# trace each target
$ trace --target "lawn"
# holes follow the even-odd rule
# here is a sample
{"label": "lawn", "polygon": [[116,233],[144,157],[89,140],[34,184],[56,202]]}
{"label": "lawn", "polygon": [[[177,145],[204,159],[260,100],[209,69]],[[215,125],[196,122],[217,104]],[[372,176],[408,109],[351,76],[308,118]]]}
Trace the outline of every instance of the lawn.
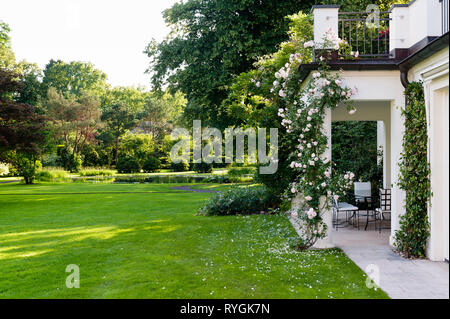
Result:
{"label": "lawn", "polygon": [[[194,215],[202,202],[212,195],[207,193],[190,193],[172,190],[173,184],[97,184],[79,183],[27,185],[13,183],[0,185],[0,298],[387,298],[386,294],[366,288],[364,273],[339,250],[296,252],[287,247],[286,238],[295,234],[286,217],[261,215],[249,216],[208,217]],[[80,288],[66,289],[66,267],[71,263],[80,267]]]}

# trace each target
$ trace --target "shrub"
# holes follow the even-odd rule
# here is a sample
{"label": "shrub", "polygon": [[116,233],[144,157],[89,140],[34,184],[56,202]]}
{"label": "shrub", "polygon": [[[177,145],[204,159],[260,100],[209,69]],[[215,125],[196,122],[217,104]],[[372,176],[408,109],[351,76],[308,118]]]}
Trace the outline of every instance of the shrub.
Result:
{"label": "shrub", "polygon": [[143,171],[149,173],[156,172],[160,169],[161,165],[161,163],[159,159],[155,157],[151,156],[144,162],[143,167]]}
{"label": "shrub", "polygon": [[60,168],[45,168],[37,173],[36,176],[36,180],[43,182],[61,182],[70,180],[69,175],[68,177],[68,172]]}
{"label": "shrub", "polygon": [[200,209],[199,213],[203,215],[225,215],[248,214],[258,213],[258,212],[263,211],[269,207],[268,205],[271,201],[270,195],[264,187],[235,187],[225,192],[216,194],[209,199],[204,206]]}
{"label": "shrub", "polygon": [[119,173],[136,173],[140,172],[140,167],[138,161],[132,157],[128,156],[123,156],[125,157],[119,157],[117,164],[116,163],[116,168]]}
{"label": "shrub", "polygon": [[0,162],[0,176],[8,175],[9,173],[9,166],[6,164]]}
{"label": "shrub", "polygon": [[98,168],[99,169],[93,168],[86,168],[82,170],[80,170],[79,175],[82,176],[113,176],[115,173],[115,171],[113,170]]}
{"label": "shrub", "polygon": [[252,167],[234,167],[230,169],[229,170],[227,174],[230,176],[237,177],[242,177],[246,175],[251,175],[255,174],[256,170],[256,168]]}
{"label": "shrub", "polygon": [[42,168],[42,166],[41,162],[32,158],[31,159],[25,156],[20,156],[19,154],[18,159],[18,165],[17,163],[19,175],[23,177],[26,184],[32,184],[34,179],[35,179],[37,171]]}
{"label": "shrub", "polygon": [[182,172],[189,171],[190,167],[189,163],[186,161],[184,160],[178,163],[171,162],[171,167],[174,172]]}
{"label": "shrub", "polygon": [[212,163],[208,163],[203,162],[199,163],[195,163],[193,167],[195,172],[200,173],[211,173],[213,170],[213,165]]}

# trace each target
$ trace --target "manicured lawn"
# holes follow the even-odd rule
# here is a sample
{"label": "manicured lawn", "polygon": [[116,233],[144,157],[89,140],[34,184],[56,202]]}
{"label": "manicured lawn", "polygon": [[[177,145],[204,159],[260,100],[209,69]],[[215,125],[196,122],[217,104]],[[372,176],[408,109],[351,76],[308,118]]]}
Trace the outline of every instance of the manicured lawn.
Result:
{"label": "manicured lawn", "polygon": [[[194,216],[201,203],[211,195],[203,193],[188,193],[172,190],[173,184],[132,184],[126,185],[69,183],[32,185],[0,184],[0,298],[387,298],[384,292],[366,289],[364,273],[339,250],[294,252],[286,244],[286,236],[294,236],[294,231],[284,216],[214,217]],[[80,266],[80,289],[67,289],[65,283],[67,274],[65,270],[70,263]]]}

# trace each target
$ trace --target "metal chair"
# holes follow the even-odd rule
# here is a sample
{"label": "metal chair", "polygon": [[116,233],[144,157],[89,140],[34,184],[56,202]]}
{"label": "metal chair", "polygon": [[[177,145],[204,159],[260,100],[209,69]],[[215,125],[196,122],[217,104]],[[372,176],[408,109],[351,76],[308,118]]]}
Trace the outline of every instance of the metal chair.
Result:
{"label": "metal chair", "polygon": [[[390,221],[391,219],[391,189],[381,189],[379,190],[380,196],[380,207],[376,209],[377,215],[378,220],[380,221],[379,226],[380,224],[379,230],[380,234],[382,229],[391,229],[390,225],[391,225],[389,222],[389,227],[382,227],[382,222],[383,220]],[[389,218],[386,217],[386,215],[389,215]]]}
{"label": "metal chair", "polygon": [[[333,226],[337,232],[338,228],[342,228],[347,227],[342,224],[349,223],[349,212],[353,214],[350,217],[351,218],[356,215],[355,214],[357,210],[358,212],[358,207],[357,207],[345,202],[340,202],[333,197],[333,205],[332,209],[333,215]],[[339,213],[345,213],[346,216],[344,221],[340,223],[339,220]]]}
{"label": "metal chair", "polygon": [[[377,223],[378,221],[376,209],[376,204],[378,201],[378,197],[372,196],[371,189],[371,182],[354,182],[354,188],[355,204],[358,208],[358,211],[356,213],[357,225],[358,231],[360,228],[360,217],[366,217],[366,224],[364,230],[367,230],[369,222],[375,222],[375,228],[377,228]],[[362,214],[363,210],[366,214]],[[370,217],[374,218],[371,221]]]}

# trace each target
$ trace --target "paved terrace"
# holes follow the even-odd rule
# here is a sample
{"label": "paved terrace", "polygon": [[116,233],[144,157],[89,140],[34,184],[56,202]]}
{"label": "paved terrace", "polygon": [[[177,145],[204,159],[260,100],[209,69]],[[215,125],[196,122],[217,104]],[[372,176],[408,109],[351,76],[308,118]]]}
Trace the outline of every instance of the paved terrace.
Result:
{"label": "paved terrace", "polygon": [[392,251],[392,249],[389,245],[389,240],[390,230],[382,230],[381,234],[373,229],[374,225],[369,225],[368,231],[364,231],[362,227],[359,231],[351,226],[333,231],[332,236],[332,240],[335,245],[340,248],[364,271],[368,265],[373,264],[378,266],[380,271],[380,286],[391,298],[398,299],[449,299],[449,264],[445,262],[434,262],[427,260],[407,260]]}

